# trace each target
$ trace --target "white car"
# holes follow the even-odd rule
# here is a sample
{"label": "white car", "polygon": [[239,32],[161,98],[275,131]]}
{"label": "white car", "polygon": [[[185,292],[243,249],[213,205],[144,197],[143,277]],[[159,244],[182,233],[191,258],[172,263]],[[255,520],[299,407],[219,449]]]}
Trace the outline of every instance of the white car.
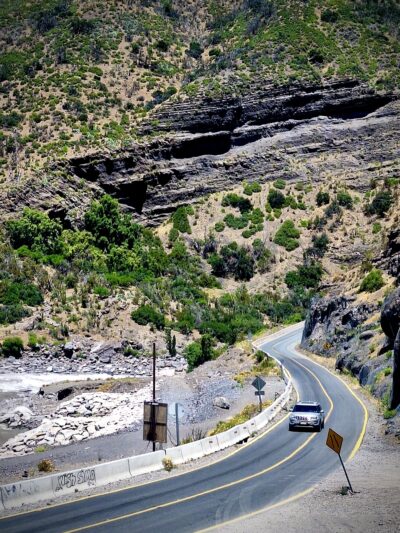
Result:
{"label": "white car", "polygon": [[296,429],[294,428],[310,427],[319,431],[324,428],[325,416],[320,404],[314,401],[301,401],[296,403],[294,407],[291,409],[291,413],[289,417],[289,431]]}

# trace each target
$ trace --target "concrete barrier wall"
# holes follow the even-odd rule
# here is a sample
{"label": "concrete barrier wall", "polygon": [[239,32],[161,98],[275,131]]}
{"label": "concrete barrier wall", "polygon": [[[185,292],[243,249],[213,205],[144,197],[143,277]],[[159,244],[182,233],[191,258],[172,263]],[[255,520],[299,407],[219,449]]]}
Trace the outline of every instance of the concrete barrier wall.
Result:
{"label": "concrete barrier wall", "polygon": [[213,437],[207,437],[201,440],[201,444],[203,451],[204,456],[214,453],[218,451],[220,451],[218,440],[216,436],[211,436]]}
{"label": "concrete barrier wall", "polygon": [[3,505],[6,510],[26,504],[33,503],[43,500],[48,500],[53,498],[54,496],[52,485],[52,476],[48,476],[9,484],[0,487],[1,494],[1,498]]}
{"label": "concrete barrier wall", "polygon": [[130,476],[134,476],[153,471],[162,469],[163,467],[162,461],[166,455],[166,450],[160,450],[158,451],[149,453],[128,458],[129,467],[128,471]]}
{"label": "concrete barrier wall", "polygon": [[177,446],[179,447],[170,448],[166,449],[165,452],[167,457],[170,457],[173,462],[174,465],[182,464],[184,461],[182,450],[182,446]]}

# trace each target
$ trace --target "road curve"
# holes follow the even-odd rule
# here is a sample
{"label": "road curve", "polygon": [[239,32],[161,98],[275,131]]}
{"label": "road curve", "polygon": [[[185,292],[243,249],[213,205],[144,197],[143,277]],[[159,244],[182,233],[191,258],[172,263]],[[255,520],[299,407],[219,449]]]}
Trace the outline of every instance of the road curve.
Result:
{"label": "road curve", "polygon": [[321,433],[289,432],[287,416],[259,437],[226,458],[206,467],[151,483],[113,492],[2,519],[0,525],[1,531],[39,533],[72,531],[121,532],[190,532],[218,528],[223,523],[277,504],[311,489],[315,483],[334,469],[340,467],[337,455],[325,445],[327,430],[330,426],[344,437],[342,456],[345,460],[352,456],[360,445],[366,426],[367,413],[365,407],[342,381],[325,369],[298,353],[295,349],[301,338],[301,328],[296,328],[262,344],[262,349],[280,360],[290,373],[301,400],[319,400],[327,414],[325,428]]}

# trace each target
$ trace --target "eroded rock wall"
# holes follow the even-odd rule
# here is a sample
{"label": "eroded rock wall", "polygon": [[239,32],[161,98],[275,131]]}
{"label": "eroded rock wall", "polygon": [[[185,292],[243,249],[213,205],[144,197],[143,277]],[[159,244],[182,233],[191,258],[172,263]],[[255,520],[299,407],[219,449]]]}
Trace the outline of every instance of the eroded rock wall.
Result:
{"label": "eroded rock wall", "polygon": [[194,202],[202,196],[235,187],[244,180],[268,181],[280,178],[290,181],[309,182],[316,186],[336,178],[361,191],[366,190],[373,177],[400,176],[400,104],[392,94],[381,95],[353,80],[323,86],[299,85],[283,88],[266,87],[239,97],[167,103],[152,115],[153,122],[143,126],[143,131],[152,134],[152,139],[135,144],[123,150],[71,159],[62,166],[55,164],[52,172],[44,179],[16,184],[0,191],[4,216],[28,206],[45,209],[73,224],[79,223],[84,209],[92,199],[105,192],[117,197],[123,206],[142,222],[153,225],[160,223],[180,205]]}

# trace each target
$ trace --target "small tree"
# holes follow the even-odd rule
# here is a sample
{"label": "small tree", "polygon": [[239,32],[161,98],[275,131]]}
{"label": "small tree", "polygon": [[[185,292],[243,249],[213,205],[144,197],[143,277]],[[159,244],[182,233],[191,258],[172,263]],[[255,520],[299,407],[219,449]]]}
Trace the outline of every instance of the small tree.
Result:
{"label": "small tree", "polygon": [[6,358],[12,356],[17,358],[21,358],[23,348],[24,348],[22,339],[19,337],[9,337],[4,339],[1,349],[2,353]]}
{"label": "small tree", "polygon": [[370,204],[368,205],[366,210],[367,214],[371,215],[375,214],[379,216],[379,217],[383,217],[390,208],[393,202],[392,194],[388,191],[379,191],[376,195]]}
{"label": "small tree", "polygon": [[360,286],[360,292],[366,291],[367,292],[374,292],[378,290],[383,287],[385,283],[383,279],[382,272],[378,269],[372,269],[363,280]]}
{"label": "small tree", "polygon": [[330,196],[328,192],[319,191],[317,194],[316,198],[316,202],[318,206],[326,205],[329,204],[330,200]]}

